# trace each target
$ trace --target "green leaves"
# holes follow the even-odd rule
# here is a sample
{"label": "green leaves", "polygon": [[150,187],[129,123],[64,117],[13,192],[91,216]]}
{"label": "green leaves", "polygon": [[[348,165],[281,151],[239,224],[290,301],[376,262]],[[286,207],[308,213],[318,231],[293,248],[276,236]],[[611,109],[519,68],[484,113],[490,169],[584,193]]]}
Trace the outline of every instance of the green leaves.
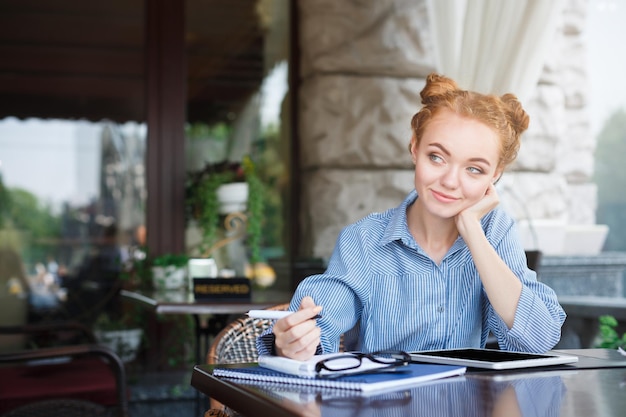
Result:
{"label": "green leaves", "polygon": [[619,347],[626,347],[626,332],[620,337],[616,329],[618,325],[618,321],[613,316],[607,315],[599,316],[600,330],[599,328],[600,334],[599,333],[600,341],[596,346],[601,348],[616,349]]}
{"label": "green leaves", "polygon": [[187,265],[189,258],[186,254],[165,254],[154,258],[152,264],[154,266],[168,266],[183,267]]}
{"label": "green leaves", "polygon": [[254,165],[249,157],[244,157],[243,162],[243,168],[247,182],[249,186],[248,208],[247,231],[247,245],[250,251],[250,261],[252,264],[263,261],[261,254],[262,226],[262,221],[264,206],[264,185],[256,173]]}

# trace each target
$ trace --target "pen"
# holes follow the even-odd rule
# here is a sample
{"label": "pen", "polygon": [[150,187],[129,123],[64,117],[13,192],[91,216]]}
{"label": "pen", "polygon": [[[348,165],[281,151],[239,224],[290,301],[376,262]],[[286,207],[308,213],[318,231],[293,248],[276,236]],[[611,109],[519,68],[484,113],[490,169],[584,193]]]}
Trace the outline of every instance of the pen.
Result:
{"label": "pen", "polygon": [[[289,311],[267,310],[250,310],[247,314],[250,318],[273,319],[281,319],[295,312]],[[310,319],[317,319],[321,318],[321,315],[316,315]]]}

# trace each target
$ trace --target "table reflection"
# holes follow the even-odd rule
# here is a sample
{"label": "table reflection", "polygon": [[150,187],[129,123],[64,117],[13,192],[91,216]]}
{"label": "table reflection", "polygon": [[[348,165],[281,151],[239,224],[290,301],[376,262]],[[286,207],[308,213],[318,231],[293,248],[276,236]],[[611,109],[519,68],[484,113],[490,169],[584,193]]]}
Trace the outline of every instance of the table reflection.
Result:
{"label": "table reflection", "polygon": [[540,417],[559,416],[562,401],[565,391],[565,386],[560,376],[536,374],[537,376],[516,378],[512,375],[510,380],[491,377],[469,376],[453,378],[420,385],[410,389],[367,396],[362,396],[346,390],[321,390],[317,388],[300,388],[276,385],[270,387],[235,381],[240,385],[245,385],[281,401],[286,407],[297,411],[300,415],[308,417],[328,416],[339,417],[384,416],[395,417],[418,416],[432,416],[435,411],[437,416],[456,417],[496,417],[505,416]]}

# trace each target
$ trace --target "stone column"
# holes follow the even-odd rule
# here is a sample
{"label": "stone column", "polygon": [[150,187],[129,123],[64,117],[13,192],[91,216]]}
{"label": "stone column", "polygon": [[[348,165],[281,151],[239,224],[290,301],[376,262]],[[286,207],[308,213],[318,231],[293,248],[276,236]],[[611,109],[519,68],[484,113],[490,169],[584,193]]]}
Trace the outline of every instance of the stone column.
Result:
{"label": "stone column", "polygon": [[519,222],[523,235],[524,225],[528,219],[534,224],[541,249],[548,255],[590,255],[578,252],[591,244],[599,230],[596,226],[597,186],[592,182],[594,155],[596,140],[592,135],[588,110],[589,91],[586,69],[586,46],[583,35],[588,5],[586,1],[567,0],[552,48],[548,55],[535,93],[529,102],[523,103],[530,116],[529,130],[524,134],[518,158],[500,184],[499,188],[504,206]]}
{"label": "stone column", "polygon": [[362,2],[319,0],[299,0],[301,58],[300,127],[302,199],[301,222],[303,241],[302,256],[329,257],[340,229],[373,211],[385,210],[398,204],[413,185],[413,173],[408,146],[411,134],[410,118],[420,108],[419,92],[423,86],[425,76],[434,69],[428,30],[426,6],[424,1],[374,0]]}
{"label": "stone column", "polygon": [[[299,0],[297,4],[300,17],[301,83],[299,108],[301,161],[301,210],[302,246],[299,255],[305,257],[329,257],[340,229],[372,212],[396,206],[413,187],[413,169],[408,148],[411,135],[410,119],[420,106],[419,92],[423,88],[425,76],[435,70],[426,4],[424,0],[369,0],[363,1]],[[586,77],[584,71],[584,49],[580,35],[584,22],[586,3],[568,0],[563,22],[533,99],[524,104],[531,116],[531,126],[524,138],[519,159],[500,184],[503,203],[515,218],[560,219],[582,223],[595,223],[595,188],[591,182],[593,141],[586,112]],[[585,192],[591,197],[581,199],[576,197]]]}

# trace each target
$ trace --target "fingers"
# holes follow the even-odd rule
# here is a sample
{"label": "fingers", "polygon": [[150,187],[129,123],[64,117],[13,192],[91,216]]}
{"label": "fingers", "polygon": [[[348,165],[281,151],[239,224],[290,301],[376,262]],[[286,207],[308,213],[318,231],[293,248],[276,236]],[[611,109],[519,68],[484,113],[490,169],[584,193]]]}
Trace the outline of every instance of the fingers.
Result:
{"label": "fingers", "polygon": [[316,306],[314,301],[311,296],[306,296],[302,299],[299,310],[300,309],[301,310],[308,308],[313,308]]}
{"label": "fingers", "polygon": [[497,206],[500,202],[499,195],[496,188],[493,184],[490,184],[488,188],[484,199],[485,201],[485,209],[483,215],[487,213]]}
{"label": "fingers", "polygon": [[[283,333],[275,333],[276,337],[275,341],[276,351],[279,355],[299,360],[305,360],[309,359],[315,354],[317,347],[320,343],[321,329],[314,324],[304,323]],[[308,322],[314,322],[310,320]]]}
{"label": "fingers", "polygon": [[474,216],[479,220],[485,215],[493,209],[499,204],[499,196],[495,187],[493,184],[489,184],[484,196],[478,201],[473,205],[464,210],[459,214],[463,215],[467,215]]}
{"label": "fingers", "polygon": [[482,218],[499,204],[499,196],[496,188],[493,184],[489,184],[483,197],[474,204],[459,212],[455,217],[455,221],[457,229],[463,238],[467,240],[467,230],[479,223]]}
{"label": "fingers", "polygon": [[495,201],[499,202],[499,195],[496,187],[495,184],[490,184],[487,189],[486,192],[486,196],[488,196],[495,200]]}
{"label": "fingers", "polygon": [[316,321],[311,319],[322,311],[322,307],[316,305],[312,298],[307,296],[303,298],[298,311],[284,318],[277,321],[274,325],[273,330],[275,337],[275,342],[276,350],[279,355],[301,360],[306,360],[314,355],[320,342],[321,329],[316,325]]}
{"label": "fingers", "polygon": [[310,296],[305,296],[301,301],[300,306],[298,311],[290,315],[283,319],[290,327],[294,326],[306,320],[310,320],[320,313],[322,310],[322,306],[317,306],[314,301]]}

